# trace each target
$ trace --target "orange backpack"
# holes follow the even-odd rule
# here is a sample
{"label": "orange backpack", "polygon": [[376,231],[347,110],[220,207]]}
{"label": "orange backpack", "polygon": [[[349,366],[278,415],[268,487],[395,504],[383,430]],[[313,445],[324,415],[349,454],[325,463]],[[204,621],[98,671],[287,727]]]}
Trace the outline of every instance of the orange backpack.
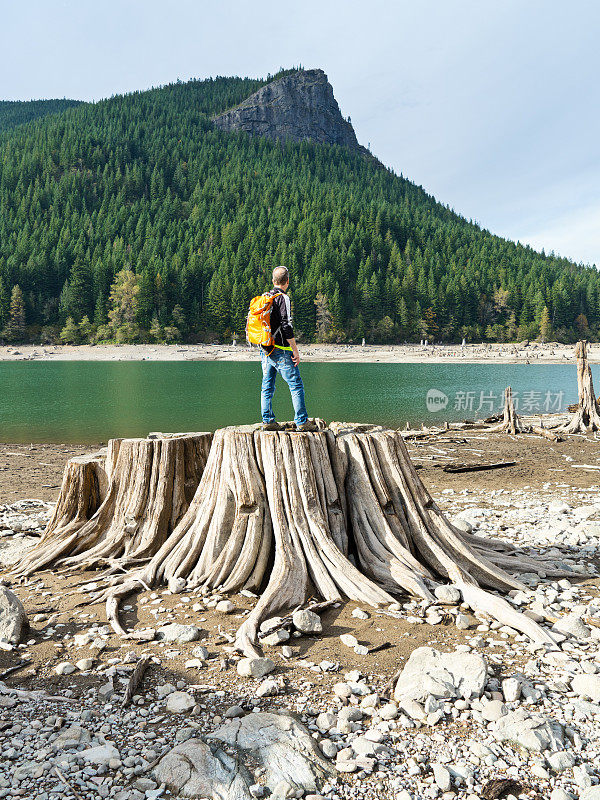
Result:
{"label": "orange backpack", "polygon": [[282,294],[280,293],[272,295],[266,293],[253,298],[250,303],[246,326],[246,335],[247,341],[251,344],[262,345],[263,347],[272,349],[274,344],[270,321],[271,313],[274,299]]}

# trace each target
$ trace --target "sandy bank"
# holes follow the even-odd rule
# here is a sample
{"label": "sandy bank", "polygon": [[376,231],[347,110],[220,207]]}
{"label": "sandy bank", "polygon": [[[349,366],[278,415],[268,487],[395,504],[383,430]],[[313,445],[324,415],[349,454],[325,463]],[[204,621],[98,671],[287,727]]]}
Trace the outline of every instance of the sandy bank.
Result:
{"label": "sandy bank", "polygon": [[[459,345],[435,345],[431,346],[411,345],[301,345],[301,357],[305,362],[387,363],[496,363],[500,364],[523,363],[565,364],[575,361],[573,345],[532,343],[528,345],[512,344],[467,345],[463,348]],[[141,344],[140,345],[20,346],[0,346],[0,361],[21,361],[25,360],[58,361],[192,361],[198,360],[219,361],[245,361],[257,359],[257,350],[243,344],[233,345],[163,345]],[[590,363],[600,363],[600,345],[594,344],[588,348]]]}

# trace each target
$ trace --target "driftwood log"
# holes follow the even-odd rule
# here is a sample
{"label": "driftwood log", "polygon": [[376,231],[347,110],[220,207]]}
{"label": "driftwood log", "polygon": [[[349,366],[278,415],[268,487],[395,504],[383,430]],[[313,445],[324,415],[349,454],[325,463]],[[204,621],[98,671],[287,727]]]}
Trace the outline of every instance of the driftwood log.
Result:
{"label": "driftwood log", "polygon": [[572,419],[559,430],[567,434],[578,433],[586,433],[600,430],[600,415],[594,390],[591,369],[587,355],[587,342],[583,340],[577,343],[575,353],[577,361],[578,405]]}
{"label": "driftwood log", "polygon": [[24,576],[51,565],[92,567],[104,566],[114,570],[121,570],[153,556],[173,530],[187,509],[199,483],[208,455],[213,434],[207,433],[157,434],[147,439],[115,439],[110,441],[106,452],[72,459],[67,463],[55,512],[40,541],[19,564],[18,572]]}

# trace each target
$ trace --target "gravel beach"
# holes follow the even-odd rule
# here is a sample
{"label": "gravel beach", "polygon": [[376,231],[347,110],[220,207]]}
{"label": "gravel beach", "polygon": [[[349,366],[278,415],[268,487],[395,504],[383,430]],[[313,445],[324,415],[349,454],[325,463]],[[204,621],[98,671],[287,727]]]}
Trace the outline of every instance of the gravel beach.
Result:
{"label": "gravel beach", "polygon": [[[305,633],[291,624],[265,640],[266,674],[247,678],[232,647],[233,633],[253,605],[254,598],[201,592],[142,591],[124,603],[123,620],[134,635],[124,642],[106,625],[103,605],[86,603],[79,585],[95,573],[41,574],[15,582],[9,566],[39,538],[57,495],[65,459],[91,448],[51,445],[0,445],[0,550],[5,584],[20,599],[29,622],[18,645],[4,644],[0,652],[0,673],[18,665],[19,670],[0,678],[0,796],[50,800],[70,797],[142,800],[188,793],[208,778],[181,769],[206,741],[212,744],[197,765],[237,763],[242,751],[231,737],[231,726],[252,726],[246,738],[271,730],[273,711],[284,715],[287,740],[294,741],[289,714],[306,729],[328,770],[311,760],[304,778],[274,781],[268,762],[244,748],[245,771],[235,772],[238,794],[224,797],[418,798],[597,798],[600,794],[598,759],[600,751],[600,596],[597,570],[600,565],[600,507],[597,441],[581,436],[556,444],[532,436],[514,437],[473,430],[408,444],[411,455],[436,502],[463,530],[503,539],[540,559],[540,574],[525,575],[526,591],[511,593],[510,602],[554,631],[561,643],[557,651],[538,650],[524,636],[462,606],[459,592],[448,590],[433,604],[405,599],[389,608],[376,609],[341,603],[321,613],[322,632]],[[450,461],[475,462],[483,457],[488,461],[517,460],[516,466],[476,473],[444,473],[442,467]],[[122,707],[123,694],[137,663],[147,658],[148,667],[130,705]],[[548,562],[570,576],[559,579],[544,576]],[[389,686],[390,677],[404,667],[399,683]]]}
{"label": "gravel beach", "polygon": [[[535,363],[554,364],[575,363],[574,345],[532,342],[528,343],[501,344],[431,345],[386,345],[300,344],[301,359],[305,361],[326,362],[369,363],[375,362],[388,363]],[[0,361],[28,360],[111,361],[171,361],[204,360],[237,361],[253,360],[258,357],[256,348],[251,348],[241,341],[234,346],[218,344],[174,345],[91,345],[72,346],[68,345],[42,346],[37,345],[0,346]],[[591,344],[589,348],[589,359],[591,363],[600,363],[600,345]]]}

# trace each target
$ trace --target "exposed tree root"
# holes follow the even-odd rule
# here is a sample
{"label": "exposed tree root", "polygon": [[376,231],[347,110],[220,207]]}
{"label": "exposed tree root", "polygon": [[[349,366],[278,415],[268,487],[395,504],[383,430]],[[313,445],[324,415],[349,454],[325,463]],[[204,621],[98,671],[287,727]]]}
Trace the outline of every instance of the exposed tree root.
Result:
{"label": "exposed tree root", "polygon": [[[333,423],[329,428],[312,433],[265,432],[253,426],[221,429],[215,433],[202,477],[187,511],[181,515],[184,503],[175,487],[169,496],[166,450],[177,446],[173,440],[121,442],[106,498],[94,516],[78,528],[67,548],[64,537],[50,549],[30,555],[23,571],[29,573],[56,560],[71,566],[113,564],[113,573],[100,597],[106,601],[108,620],[121,635],[127,635],[118,618],[119,600],[131,592],[159,585],[217,588],[227,593],[249,588],[261,597],[236,634],[237,649],[247,655],[260,655],[257,633],[261,621],[274,614],[303,604],[311,594],[331,602],[345,597],[373,606],[390,604],[399,593],[434,601],[433,589],[440,582],[449,580],[461,588],[465,602],[477,611],[483,611],[544,645],[555,646],[551,634],[491,592],[524,588],[512,573],[543,571],[549,575],[564,575],[536,560],[522,556],[508,544],[466,534],[454,527],[433,501],[414,468],[400,433],[371,426]],[[128,531],[123,499],[141,496],[136,486],[144,466],[157,480],[141,482],[155,486],[154,492],[143,491],[153,502],[146,502],[134,529]],[[137,559],[150,557],[144,565],[132,568]],[[189,437],[200,450],[199,438]],[[149,459],[148,448],[157,448]]]}

